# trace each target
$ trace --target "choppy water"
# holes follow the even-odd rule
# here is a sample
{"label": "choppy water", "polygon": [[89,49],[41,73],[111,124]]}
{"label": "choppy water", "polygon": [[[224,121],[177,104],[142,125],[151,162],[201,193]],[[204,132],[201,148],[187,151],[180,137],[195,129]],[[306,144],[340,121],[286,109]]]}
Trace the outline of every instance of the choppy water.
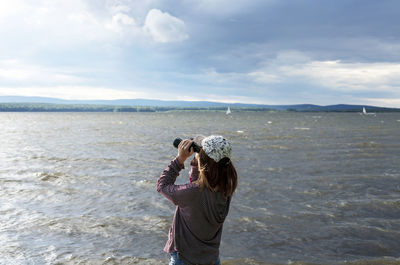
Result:
{"label": "choppy water", "polygon": [[[230,213],[226,221],[220,250],[223,264],[368,264],[400,264],[400,114],[386,113],[365,117],[355,113],[234,113],[230,116],[217,112],[203,113],[190,112],[186,113],[0,113],[0,264],[167,264],[168,256],[162,252],[173,213],[174,207],[156,192],[156,179],[176,153],[171,143],[175,136],[189,137],[195,134],[221,134],[229,138],[234,147],[234,160],[240,176],[238,189],[232,201]],[[187,181],[187,168],[179,179],[180,184]]]}

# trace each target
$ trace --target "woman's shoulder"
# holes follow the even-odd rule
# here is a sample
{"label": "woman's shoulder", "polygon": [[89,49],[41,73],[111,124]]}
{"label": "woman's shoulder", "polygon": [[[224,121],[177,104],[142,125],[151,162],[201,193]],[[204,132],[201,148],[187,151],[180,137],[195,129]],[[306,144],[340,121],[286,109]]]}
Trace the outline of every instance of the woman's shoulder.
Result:
{"label": "woman's shoulder", "polygon": [[218,191],[214,191],[206,187],[205,186],[202,190],[200,187],[201,192],[203,197],[217,201],[223,203],[227,202],[229,198],[225,197],[222,193]]}
{"label": "woman's shoulder", "polygon": [[184,184],[180,185],[176,185],[176,191],[188,193],[199,194],[201,193],[201,189],[199,185],[195,182],[191,182]]}

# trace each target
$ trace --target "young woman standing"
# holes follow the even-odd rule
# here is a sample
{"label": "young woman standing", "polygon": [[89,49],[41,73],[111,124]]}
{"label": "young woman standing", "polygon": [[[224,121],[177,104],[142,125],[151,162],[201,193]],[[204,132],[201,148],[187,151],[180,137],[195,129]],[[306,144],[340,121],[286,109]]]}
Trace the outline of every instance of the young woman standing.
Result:
{"label": "young woman standing", "polygon": [[175,181],[187,158],[193,155],[192,140],[183,140],[178,147],[178,155],[163,172],[157,181],[157,191],[177,206],[164,250],[171,255],[170,265],[179,264],[190,265],[194,264],[209,265],[220,264],[219,253],[223,224],[228,213],[231,199],[237,185],[237,174],[231,159],[231,145],[224,137],[212,135],[198,141],[202,148],[191,162],[190,182],[183,185],[174,185]]}

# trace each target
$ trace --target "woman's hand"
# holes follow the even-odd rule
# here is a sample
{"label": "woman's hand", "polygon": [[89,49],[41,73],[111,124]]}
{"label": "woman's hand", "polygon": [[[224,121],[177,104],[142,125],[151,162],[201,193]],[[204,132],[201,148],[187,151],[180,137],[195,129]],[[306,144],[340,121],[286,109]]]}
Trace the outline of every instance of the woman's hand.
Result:
{"label": "woman's hand", "polygon": [[190,149],[191,144],[192,146],[193,141],[188,139],[184,139],[186,140],[182,140],[178,147],[178,155],[177,157],[179,162],[183,165],[186,159],[191,156],[194,152],[193,148]]}

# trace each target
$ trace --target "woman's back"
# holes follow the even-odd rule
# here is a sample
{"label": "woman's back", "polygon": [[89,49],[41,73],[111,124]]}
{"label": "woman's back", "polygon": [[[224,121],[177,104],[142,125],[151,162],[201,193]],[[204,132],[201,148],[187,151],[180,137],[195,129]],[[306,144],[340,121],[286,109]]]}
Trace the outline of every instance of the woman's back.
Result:
{"label": "woman's back", "polygon": [[[226,196],[227,192],[218,189],[220,181],[218,179],[218,174],[213,174],[211,179],[208,174],[207,164],[198,155],[196,158],[200,165],[196,163],[191,163],[192,169],[190,173],[191,182],[184,185],[174,185],[175,181],[180,172],[184,167],[178,155],[163,172],[160,177],[157,184],[157,190],[173,203],[177,206],[175,212],[169,233],[169,237],[164,249],[165,252],[176,255],[187,264],[215,264],[219,259],[219,249],[222,233],[223,223],[229,211],[231,195],[236,187],[236,171],[234,171],[234,181],[230,182],[233,186],[228,189],[229,196]],[[183,162],[188,158],[190,142],[185,141],[185,147],[181,147],[180,152],[185,151],[185,156]],[[210,181],[212,184],[215,177],[217,178],[214,186],[210,186]],[[228,165],[225,160],[223,166]],[[224,169],[220,172],[229,172]],[[233,169],[233,165],[229,164]]]}

